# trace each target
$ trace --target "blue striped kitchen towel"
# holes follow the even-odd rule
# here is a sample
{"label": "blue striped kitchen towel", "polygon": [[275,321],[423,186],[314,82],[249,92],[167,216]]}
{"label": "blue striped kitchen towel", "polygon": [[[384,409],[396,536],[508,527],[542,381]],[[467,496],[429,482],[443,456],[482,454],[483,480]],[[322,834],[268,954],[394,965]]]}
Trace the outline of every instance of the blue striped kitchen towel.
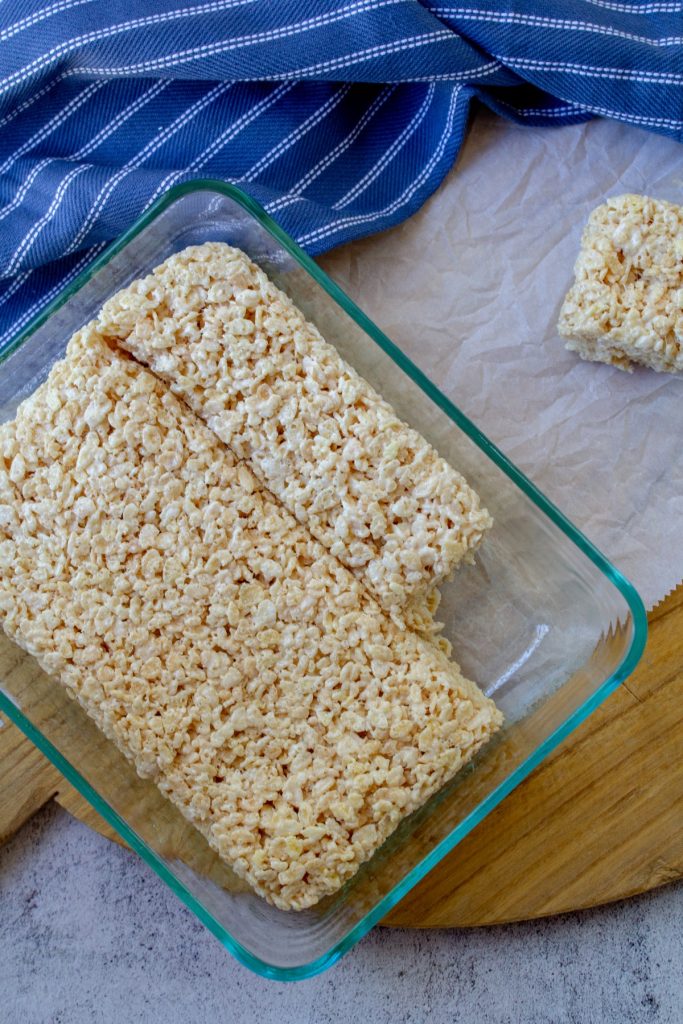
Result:
{"label": "blue striped kitchen towel", "polygon": [[216,177],[239,183],[312,253],[393,225],[412,214],[442,181],[460,148],[473,98],[519,123],[548,126],[581,122],[599,114],[681,139],[683,128],[683,2],[664,0],[470,0],[469,4],[442,0],[27,0],[3,0],[0,9],[0,348],[113,238],[170,185],[194,177]]}

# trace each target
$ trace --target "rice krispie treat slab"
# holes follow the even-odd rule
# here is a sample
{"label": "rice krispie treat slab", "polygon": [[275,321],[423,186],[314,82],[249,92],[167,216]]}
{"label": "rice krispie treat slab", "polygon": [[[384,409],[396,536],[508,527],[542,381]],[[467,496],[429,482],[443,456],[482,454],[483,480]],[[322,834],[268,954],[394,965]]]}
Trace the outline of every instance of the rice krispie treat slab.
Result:
{"label": "rice krispie treat slab", "polygon": [[558,332],[569,341],[566,346],[585,359],[604,362],[630,371],[636,363],[660,371],[683,371],[683,207],[639,195],[627,194],[610,199],[592,212],[582,237],[581,249],[575,267],[575,282],[566,297],[559,317]]}
{"label": "rice krispie treat slab", "polygon": [[431,644],[397,627],[355,576],[317,542],[256,480],[247,467],[155,376],[87,330],[78,333],[44,385],[20,407],[15,422],[0,427],[0,615],[5,631],[63,684],[144,776],[151,777],[225,860],[262,895],[282,909],[307,907],[339,888],[412,810],[416,809],[465,763],[500,724],[499,711]]}
{"label": "rice krispie treat slab", "polygon": [[412,622],[423,620],[429,629],[428,593],[477,547],[492,522],[473,489],[422,437],[399,419],[391,407],[336,352],[293,304],[243,252],[218,242],[186,249],[108,301],[99,316],[99,329],[163,378],[238,456],[248,461],[259,478],[318,540],[369,586],[386,609],[403,609],[413,601]]}

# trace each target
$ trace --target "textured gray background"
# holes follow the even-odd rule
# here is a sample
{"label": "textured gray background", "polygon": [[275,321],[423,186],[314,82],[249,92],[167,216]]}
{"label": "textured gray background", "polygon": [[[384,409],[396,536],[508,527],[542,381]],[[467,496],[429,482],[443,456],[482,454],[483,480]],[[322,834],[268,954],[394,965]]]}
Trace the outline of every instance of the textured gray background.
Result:
{"label": "textured gray background", "polygon": [[132,1024],[157,1021],[166,1024],[346,1024],[472,1024],[680,1024],[683,1020],[683,886],[677,885],[618,905],[551,920],[483,930],[423,932],[377,929],[327,974],[300,984],[279,984],[258,978],[236,963],[137,857],[93,833],[56,807],[48,807],[0,850],[0,1020],[9,1024]]}

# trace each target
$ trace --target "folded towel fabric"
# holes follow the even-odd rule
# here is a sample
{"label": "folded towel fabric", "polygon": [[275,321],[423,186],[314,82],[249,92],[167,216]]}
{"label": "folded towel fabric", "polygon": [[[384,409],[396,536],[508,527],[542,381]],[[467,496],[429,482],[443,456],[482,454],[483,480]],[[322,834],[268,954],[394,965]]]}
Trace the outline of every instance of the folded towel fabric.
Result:
{"label": "folded towel fabric", "polygon": [[312,254],[395,224],[412,214],[442,181],[460,148],[473,99],[522,124],[557,126],[603,116],[683,139],[683,4],[677,0],[546,0],[471,0],[470,4],[441,0],[277,0],[21,0],[5,0],[0,15],[0,351],[61,288],[158,196],[175,183],[202,176],[233,180],[252,195]]}

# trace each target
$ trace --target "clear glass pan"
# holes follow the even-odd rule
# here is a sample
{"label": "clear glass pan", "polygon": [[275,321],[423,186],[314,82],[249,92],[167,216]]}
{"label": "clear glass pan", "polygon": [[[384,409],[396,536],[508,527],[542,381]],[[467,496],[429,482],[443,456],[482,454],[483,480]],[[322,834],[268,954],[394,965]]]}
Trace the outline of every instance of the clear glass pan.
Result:
{"label": "clear glass pan", "polygon": [[643,605],[632,585],[378,329],[290,238],[248,197],[234,187],[210,180],[177,186],[157,202],[46,309],[0,358],[0,423],[14,416],[17,405],[43,381],[73,332],[94,316],[111,294],[189,244],[219,239],[242,248],[269,273],[357,370],[472,483],[495,518],[495,526],[476,561],[444,586],[441,616],[462,669],[496,699],[507,720],[502,733],[468,768],[401,827],[340,893],[306,912],[279,912],[255,895],[222,864],[206,843],[151,783],[144,781],[61,688],[40,671],[33,660],[4,638],[0,642],[0,710],[13,720],[240,961],[265,977],[299,980],[328,968],[371,928],[631,672],[644,649],[647,627]]}

